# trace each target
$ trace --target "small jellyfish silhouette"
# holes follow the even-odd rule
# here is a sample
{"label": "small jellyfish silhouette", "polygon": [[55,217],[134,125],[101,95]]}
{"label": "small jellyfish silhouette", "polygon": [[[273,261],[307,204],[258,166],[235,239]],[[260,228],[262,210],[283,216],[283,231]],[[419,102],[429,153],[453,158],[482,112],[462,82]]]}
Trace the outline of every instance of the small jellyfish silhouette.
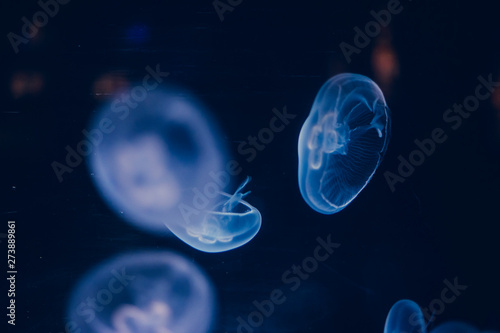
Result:
{"label": "small jellyfish silhouette", "polygon": [[326,82],[317,94],[310,113],[303,126],[299,135],[298,152],[299,159],[298,174],[300,193],[310,207],[320,213],[331,214],[338,212],[347,206],[369,182],[381,162],[388,145],[390,134],[390,113],[381,90],[372,80],[364,76],[356,74],[344,73],[335,76]]}
{"label": "small jellyfish silhouette", "polygon": [[[187,244],[201,251],[210,252],[226,251],[241,246],[253,238],[260,228],[261,218],[258,210],[242,200],[238,190],[234,196],[229,196],[224,193],[225,188],[231,185],[231,173],[224,169],[223,163],[227,158],[225,146],[221,142],[219,132],[207,113],[195,99],[185,92],[175,89],[148,92],[142,100],[129,103],[121,102],[124,96],[134,96],[134,88],[130,94],[126,93],[102,110],[92,122],[93,140],[100,139],[88,160],[94,181],[100,193],[111,207],[125,219],[137,227],[156,234],[164,234],[169,230]],[[228,196],[226,204],[220,206],[221,196]],[[98,129],[103,129],[99,138],[96,133]]]}
{"label": "small jellyfish silhouette", "polygon": [[214,295],[212,286],[203,272],[191,262],[174,253],[162,251],[132,253],[122,255],[103,264],[83,278],[76,287],[69,302],[67,314],[70,321],[66,324],[72,332],[91,333],[206,333],[210,328],[215,309]]}
{"label": "small jellyfish silhouette", "polygon": [[241,199],[251,192],[241,193],[241,191],[252,178],[247,177],[232,196],[220,191],[221,198],[219,202],[210,210],[204,213],[204,217],[201,223],[188,224],[186,229],[187,235],[192,238],[185,241],[198,249],[207,252],[220,252],[229,250],[240,246],[246,243],[254,237],[260,229],[262,220],[260,212],[246,201]]}
{"label": "small jellyfish silhouette", "polygon": [[393,305],[387,316],[384,331],[384,333],[426,333],[426,327],[424,317],[418,305],[414,302],[410,300],[400,300]]}

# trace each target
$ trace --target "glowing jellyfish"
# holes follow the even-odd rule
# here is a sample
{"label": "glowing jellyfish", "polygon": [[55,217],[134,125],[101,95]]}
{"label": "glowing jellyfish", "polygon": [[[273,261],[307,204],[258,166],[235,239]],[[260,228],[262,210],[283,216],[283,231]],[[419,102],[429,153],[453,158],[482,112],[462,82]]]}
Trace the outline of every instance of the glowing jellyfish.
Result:
{"label": "glowing jellyfish", "polygon": [[410,300],[400,300],[393,305],[387,316],[384,331],[384,333],[426,333],[426,327],[424,318],[419,306],[414,302]]}
{"label": "glowing jellyfish", "polygon": [[83,278],[76,287],[69,302],[67,327],[73,332],[90,333],[206,333],[210,328],[215,309],[214,294],[211,284],[203,272],[191,262],[176,254],[158,251],[152,252],[129,253],[118,257],[103,264]]}
{"label": "glowing jellyfish", "polygon": [[167,229],[192,247],[205,252],[222,252],[241,246],[253,238],[260,228],[261,218],[259,211],[242,199],[239,189],[233,196],[224,193],[224,189],[230,185],[230,172],[222,166],[227,156],[218,131],[203,108],[188,94],[175,90],[164,92],[145,92],[146,96],[141,96],[141,100],[133,100],[135,87],[130,93],[124,93],[96,117],[88,137],[99,141],[89,159],[89,163],[94,175],[93,179],[101,194],[112,208],[129,222],[142,229],[158,234],[165,233]]}
{"label": "glowing jellyfish", "polygon": [[298,175],[301,194],[310,207],[323,214],[333,214],[343,209],[357,196],[370,180],[381,162],[388,145],[390,134],[390,114],[381,90],[372,80],[362,75],[345,73],[334,76],[324,84],[316,97],[311,111],[300,132],[298,148],[299,160],[299,170]]}
{"label": "glowing jellyfish", "polygon": [[[390,310],[385,323],[384,333],[426,333],[428,324],[426,326],[423,314],[419,306],[414,302],[410,300],[400,300],[394,304]],[[435,328],[430,330],[430,333],[481,333],[479,330],[468,324],[461,322],[451,321],[440,325]],[[497,331],[484,331],[483,333],[500,333]],[[434,312],[429,322],[431,322],[434,315]]]}
{"label": "glowing jellyfish", "polygon": [[206,252],[219,252],[238,247],[246,243],[254,237],[260,229],[262,220],[260,212],[242,198],[251,192],[239,193],[250,180],[248,176],[245,181],[241,184],[234,194],[230,195],[226,193],[220,192],[221,198],[219,202],[210,210],[204,213],[203,219],[201,223],[188,224],[186,229],[188,236],[195,238],[190,240],[192,245],[196,241],[196,248]]}

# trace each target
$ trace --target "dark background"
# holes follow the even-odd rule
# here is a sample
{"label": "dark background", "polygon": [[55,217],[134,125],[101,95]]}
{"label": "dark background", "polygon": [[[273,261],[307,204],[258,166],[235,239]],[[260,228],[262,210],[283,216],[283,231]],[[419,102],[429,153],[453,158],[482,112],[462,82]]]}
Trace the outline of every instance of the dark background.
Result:
{"label": "dark background", "polygon": [[[29,18],[40,9],[35,1],[2,1],[1,20],[2,24],[0,136],[1,162],[0,233],[7,233],[7,220],[16,220],[17,245],[16,327],[7,327],[9,332],[60,332],[64,331],[66,303],[77,280],[92,267],[118,253],[149,248],[175,250],[196,262],[207,272],[217,289],[219,306],[213,332],[236,332],[238,316],[246,317],[254,308],[251,301],[267,299],[272,289],[283,288],[288,300],[254,332],[383,332],[386,315],[393,303],[402,298],[410,298],[425,307],[442,293],[444,279],[457,279],[469,288],[436,319],[435,325],[453,319],[466,321],[482,329],[500,329],[499,248],[499,113],[488,99],[454,132],[442,119],[444,111],[474,92],[479,74],[498,80],[500,65],[498,6],[494,1],[402,1],[403,11],[393,17],[389,27],[401,70],[387,98],[393,116],[392,137],[387,154],[371,182],[348,207],[336,215],[320,215],[309,208],[301,197],[297,182],[297,137],[320,86],[330,77],[341,72],[359,73],[375,79],[371,63],[374,41],[347,63],[339,49],[340,42],[353,43],[355,25],[361,28],[372,19],[369,11],[385,9],[388,1],[269,1],[245,0],[220,21],[210,1],[71,1],[16,54],[5,35],[10,32],[20,34],[23,15]],[[66,145],[74,146],[82,139],[81,132],[102,101],[95,98],[92,87],[99,75],[118,70],[130,81],[144,77],[144,67],[158,64],[171,74],[167,80],[186,87],[210,109],[225,134],[224,139],[244,169],[243,175],[252,175],[250,200],[260,211],[264,220],[259,234],[248,244],[229,252],[214,254],[201,253],[175,238],[166,239],[145,233],[123,222],[104,203],[92,183],[85,163],[59,183],[50,166],[54,160],[64,161]],[[397,172],[399,154],[407,157],[416,147],[413,140],[428,138],[435,127],[442,127],[449,138],[392,194],[383,176],[385,171]],[[312,254],[317,238],[329,235],[342,246],[293,293],[281,280],[282,273]],[[238,143],[268,125],[274,107],[281,110],[284,106],[297,117],[249,164],[236,151]],[[39,92],[16,96],[12,88],[13,78],[17,72],[41,73],[44,85]],[[2,284],[1,308],[5,310],[7,284]],[[143,27],[144,31],[126,35],[131,26]],[[6,252],[6,241],[2,238],[1,249]]]}

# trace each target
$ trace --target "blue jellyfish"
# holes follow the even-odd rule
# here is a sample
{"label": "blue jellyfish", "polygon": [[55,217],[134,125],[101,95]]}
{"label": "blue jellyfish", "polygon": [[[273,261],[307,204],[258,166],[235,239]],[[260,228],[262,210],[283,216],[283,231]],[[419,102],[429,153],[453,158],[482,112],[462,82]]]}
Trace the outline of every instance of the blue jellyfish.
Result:
{"label": "blue jellyfish", "polygon": [[155,251],[125,254],[104,263],[83,278],[73,292],[69,302],[67,314],[69,321],[66,326],[71,332],[92,333],[206,333],[210,328],[213,319],[215,308],[214,294],[212,286],[203,272],[189,260],[171,252]]}
{"label": "blue jellyfish", "polygon": [[334,76],[323,85],[316,97],[311,111],[300,132],[298,148],[299,164],[298,178],[301,195],[310,207],[323,214],[333,214],[345,208],[369,182],[382,160],[388,145],[390,134],[390,114],[383,95],[378,86],[369,78],[356,74],[345,73]]}
{"label": "blue jellyfish", "polygon": [[414,302],[410,300],[400,300],[393,305],[387,316],[384,331],[384,333],[426,333],[426,329],[424,317],[418,305]]}
{"label": "blue jellyfish", "polygon": [[[426,327],[423,314],[419,306],[414,302],[410,300],[400,300],[393,305],[388,314],[385,325],[384,333],[427,333],[428,323]],[[479,330],[468,324],[461,322],[451,321],[440,325],[430,331],[430,333],[481,333]],[[482,333],[500,333],[497,331],[483,331]],[[429,322],[429,324],[432,320],[432,316]]]}
{"label": "blue jellyfish", "polygon": [[194,98],[181,90],[155,91],[145,92],[145,96],[134,100],[129,97],[139,96],[133,88],[130,93],[123,93],[110,105],[104,108],[92,122],[92,129],[87,136],[96,142],[93,152],[88,159],[94,182],[107,203],[126,220],[137,227],[156,234],[165,234],[168,229],[186,243],[199,250],[207,252],[219,252],[239,247],[253,238],[260,228],[261,220],[259,211],[243,200],[239,190],[232,196],[225,194],[224,190],[231,185],[232,168],[224,165],[227,155],[218,130],[211,120],[208,114]]}
{"label": "blue jellyfish", "polygon": [[242,199],[251,192],[240,193],[243,188],[247,185],[251,178],[247,177],[233,195],[222,192],[220,192],[220,201],[214,205],[212,209],[203,213],[203,218],[201,223],[188,224],[186,228],[187,235],[191,237],[190,242],[197,249],[207,252],[220,252],[241,246],[249,241],[257,234],[260,229],[262,220],[260,212],[254,207]]}
{"label": "blue jellyfish", "polygon": [[[480,331],[476,328],[468,324],[461,322],[454,321],[450,321],[445,323],[438,326],[432,330],[431,329],[431,333],[480,333]],[[483,331],[483,333],[500,333],[497,331]]]}

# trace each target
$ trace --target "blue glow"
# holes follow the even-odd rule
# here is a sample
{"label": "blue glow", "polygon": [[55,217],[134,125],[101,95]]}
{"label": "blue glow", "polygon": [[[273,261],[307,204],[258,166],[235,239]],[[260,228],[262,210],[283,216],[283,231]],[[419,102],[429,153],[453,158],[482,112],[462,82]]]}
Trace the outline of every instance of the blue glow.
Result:
{"label": "blue glow", "polygon": [[126,39],[136,44],[141,44],[150,40],[150,31],[149,27],[143,24],[137,24],[130,27],[126,30]]}
{"label": "blue glow", "polygon": [[[128,221],[141,229],[158,234],[164,234],[169,230],[190,246],[205,252],[219,252],[234,249],[246,243],[253,238],[260,228],[261,216],[258,210],[242,199],[244,195],[239,192],[248,182],[248,178],[232,197],[223,191],[231,184],[229,172],[223,169],[223,161],[228,160],[224,145],[219,141],[221,136],[207,113],[195,99],[184,92],[171,91],[167,92],[148,92],[145,100],[134,102],[135,108],[125,102],[121,103],[114,102],[99,113],[93,123],[92,129],[100,128],[102,123],[107,121],[108,129],[88,160],[94,175],[93,179],[101,194],[115,211]],[[120,96],[134,96],[134,88],[131,93],[125,93]]]}
{"label": "blue glow", "polygon": [[384,333],[426,333],[425,320],[419,306],[414,302],[410,300],[400,300],[393,305],[387,316],[384,331]]}
{"label": "blue glow", "polygon": [[378,86],[369,78],[356,74],[345,73],[334,76],[323,85],[316,97],[311,111],[300,132],[298,148],[299,160],[299,170],[298,175],[301,194],[310,207],[323,214],[333,214],[343,209],[357,196],[370,180],[381,162],[388,145],[390,134],[390,114],[383,95]]}
{"label": "blue glow", "polygon": [[[384,331],[384,333],[427,333],[427,329],[422,311],[416,303],[410,300],[400,300],[392,306],[387,316]],[[479,330],[468,324],[461,322],[451,321],[440,325],[430,331],[430,333],[481,333]],[[483,333],[500,333],[497,331],[484,331]],[[432,322],[432,316],[429,322]]]}
{"label": "blue glow", "polygon": [[[431,331],[431,333],[480,333],[480,331],[474,327],[468,324],[461,322],[451,321],[440,325]],[[483,333],[500,333],[497,331],[483,331]]]}
{"label": "blue glow", "polygon": [[102,264],[83,278],[72,293],[67,312],[69,320],[66,327],[72,327],[71,332],[92,333],[143,333],[147,332],[206,333],[210,329],[215,309],[214,295],[212,286],[203,272],[191,262],[180,256],[169,252],[154,251],[124,254]]}
{"label": "blue glow", "polygon": [[191,236],[190,243],[193,247],[206,252],[221,252],[236,248],[246,243],[254,237],[260,229],[262,220],[260,212],[242,198],[251,192],[239,193],[250,180],[249,176],[238,188],[233,195],[221,192],[220,201],[215,204],[214,208],[206,212],[201,223],[188,224],[186,231],[189,236]]}

